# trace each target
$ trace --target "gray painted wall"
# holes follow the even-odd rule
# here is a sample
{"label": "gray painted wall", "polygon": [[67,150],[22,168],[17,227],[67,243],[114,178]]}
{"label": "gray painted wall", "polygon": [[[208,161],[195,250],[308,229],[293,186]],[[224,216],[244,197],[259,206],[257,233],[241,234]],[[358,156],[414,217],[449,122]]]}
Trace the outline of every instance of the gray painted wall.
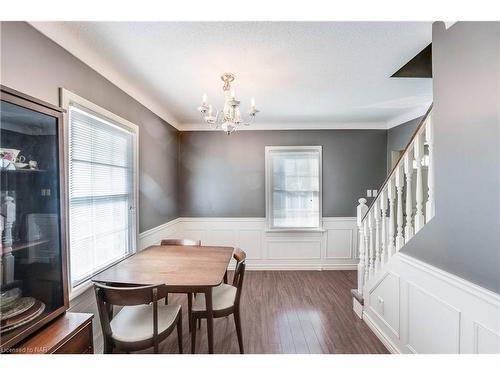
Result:
{"label": "gray painted wall", "polygon": [[387,173],[391,172],[391,151],[397,151],[404,150],[418,125],[423,117],[419,117],[392,128],[387,131]]}
{"label": "gray painted wall", "polygon": [[387,136],[385,130],[311,130],[309,131],[241,131],[228,136],[220,132],[181,132],[180,137],[180,198],[180,215],[188,217],[265,217],[265,157],[264,150],[265,146],[280,145],[323,145],[323,217],[342,216],[355,216],[355,209],[358,198],[366,195],[366,189],[378,189],[386,175],[386,150]]}
{"label": "gray painted wall", "polygon": [[434,113],[433,117],[435,145],[435,190],[436,212],[434,219],[419,232],[404,248],[404,252],[496,292],[500,292],[500,87],[500,22],[458,22],[446,31],[443,22],[433,24],[433,37]]}
{"label": "gray painted wall", "polygon": [[63,87],[140,126],[139,147],[140,176],[139,219],[141,232],[162,224],[179,216],[178,201],[177,169],[178,139],[176,130],[145,107],[58,45],[24,22],[1,22],[1,80],[2,84],[51,103],[58,105],[59,88]]}

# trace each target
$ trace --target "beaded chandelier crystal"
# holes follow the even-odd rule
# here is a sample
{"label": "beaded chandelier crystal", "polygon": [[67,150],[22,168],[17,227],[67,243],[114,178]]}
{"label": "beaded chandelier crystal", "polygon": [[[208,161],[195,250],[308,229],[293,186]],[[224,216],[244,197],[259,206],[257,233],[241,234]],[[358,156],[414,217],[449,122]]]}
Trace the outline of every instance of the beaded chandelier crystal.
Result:
{"label": "beaded chandelier crystal", "polygon": [[235,98],[235,93],[234,88],[231,87],[231,82],[235,81],[235,76],[231,73],[225,73],[220,77],[224,83],[223,88],[225,103],[222,111],[217,110],[214,116],[212,106],[207,103],[207,94],[203,95],[202,105],[197,109],[201,114],[203,120],[209,125],[211,129],[223,130],[228,135],[235,131],[239,125],[243,125],[247,126],[251,124],[259,110],[256,109],[254,97],[253,99],[252,97],[250,109],[248,113],[249,117],[249,121],[243,121],[241,116],[240,107],[240,101]]}

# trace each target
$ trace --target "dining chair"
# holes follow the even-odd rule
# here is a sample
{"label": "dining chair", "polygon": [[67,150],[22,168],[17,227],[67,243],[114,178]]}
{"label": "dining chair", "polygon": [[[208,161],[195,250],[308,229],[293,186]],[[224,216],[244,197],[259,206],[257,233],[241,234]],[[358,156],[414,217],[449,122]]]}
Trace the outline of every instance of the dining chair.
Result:
{"label": "dining chair", "polygon": [[[212,293],[212,306],[214,318],[226,317],[233,314],[235,323],[240,353],[244,354],[240,314],[240,301],[243,284],[245,269],[246,254],[243,250],[236,248],[233,253],[233,258],[237,261],[233,277],[232,285],[223,283],[218,286],[213,288]],[[196,334],[196,320],[200,321],[207,318],[205,298],[205,294],[201,293],[196,296],[192,306],[192,310],[189,315],[191,328],[191,352],[195,354]]]}
{"label": "dining chair", "polygon": [[[99,316],[104,338],[104,353],[112,353],[114,349],[128,353],[154,347],[154,353],[158,353],[159,343],[168,337],[176,326],[177,328],[179,354],[183,352],[182,343],[182,310],[180,305],[159,305],[158,301],[166,296],[166,285],[136,286],[119,286],[96,283],[94,284]],[[113,316],[114,306],[123,307]]]}
{"label": "dining chair", "polygon": [[[201,246],[201,240],[181,239],[165,239],[161,241],[160,246]],[[188,300],[188,317],[191,311],[192,298],[192,294],[188,292],[187,296]],[[191,331],[191,321],[188,319],[188,323],[189,331]],[[165,304],[168,304],[168,293],[165,298]],[[227,271],[224,277],[224,281],[227,282]]]}

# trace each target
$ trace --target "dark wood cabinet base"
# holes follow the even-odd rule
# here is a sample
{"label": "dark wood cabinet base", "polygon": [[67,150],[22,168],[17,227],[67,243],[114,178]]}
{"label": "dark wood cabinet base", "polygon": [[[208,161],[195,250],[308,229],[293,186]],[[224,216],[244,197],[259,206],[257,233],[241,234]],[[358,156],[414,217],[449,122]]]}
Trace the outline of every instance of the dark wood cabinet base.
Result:
{"label": "dark wood cabinet base", "polygon": [[9,351],[16,354],[94,354],[92,324],[93,314],[67,312],[57,318],[43,328],[27,338],[14,348]]}

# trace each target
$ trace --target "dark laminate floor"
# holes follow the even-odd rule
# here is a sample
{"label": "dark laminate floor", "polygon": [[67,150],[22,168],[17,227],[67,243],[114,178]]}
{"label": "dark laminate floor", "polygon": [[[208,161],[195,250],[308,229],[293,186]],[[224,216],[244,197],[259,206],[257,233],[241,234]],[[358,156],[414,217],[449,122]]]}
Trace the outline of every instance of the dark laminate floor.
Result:
{"label": "dark laminate floor", "polygon": [[[366,325],[353,312],[350,291],[356,285],[356,271],[247,271],[242,298],[242,326],[245,349],[247,353],[387,353],[386,349]],[[233,317],[214,319],[214,343],[215,353],[239,353]],[[101,354],[103,345],[101,329],[98,320],[95,298],[92,289],[72,301],[70,311],[95,313],[94,330],[95,352]],[[185,295],[171,295],[169,302],[182,304],[184,329],[184,352],[190,352],[190,337],[187,327],[187,304]],[[197,335],[197,353],[207,353],[206,325],[204,321]],[[162,343],[160,349],[161,353],[177,353],[176,330],[169,338]]]}

